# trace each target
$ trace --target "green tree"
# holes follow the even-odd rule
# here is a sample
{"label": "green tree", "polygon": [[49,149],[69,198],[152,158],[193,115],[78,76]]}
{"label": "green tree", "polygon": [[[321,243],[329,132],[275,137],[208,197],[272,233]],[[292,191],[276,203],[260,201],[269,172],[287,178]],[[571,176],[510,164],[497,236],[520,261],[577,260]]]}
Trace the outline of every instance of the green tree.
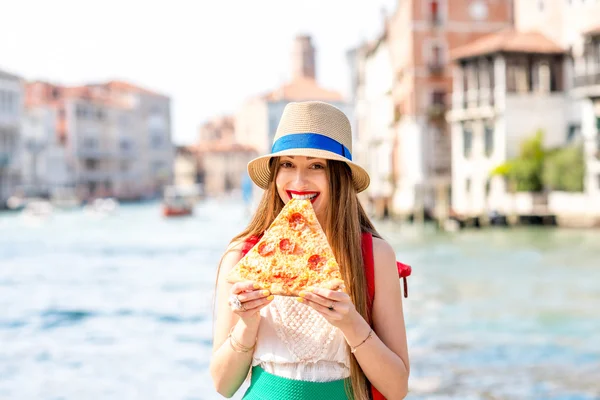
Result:
{"label": "green tree", "polygon": [[581,145],[576,145],[554,150],[547,155],[542,178],[545,186],[551,190],[555,190],[571,192],[582,192],[584,188],[585,162],[583,148]]}
{"label": "green tree", "polygon": [[492,175],[497,175],[506,177],[511,187],[520,192],[539,192],[543,190],[544,184],[542,179],[547,152],[543,149],[543,142],[544,132],[539,129],[533,137],[525,140],[521,145],[519,156],[504,163],[498,166],[492,171]]}

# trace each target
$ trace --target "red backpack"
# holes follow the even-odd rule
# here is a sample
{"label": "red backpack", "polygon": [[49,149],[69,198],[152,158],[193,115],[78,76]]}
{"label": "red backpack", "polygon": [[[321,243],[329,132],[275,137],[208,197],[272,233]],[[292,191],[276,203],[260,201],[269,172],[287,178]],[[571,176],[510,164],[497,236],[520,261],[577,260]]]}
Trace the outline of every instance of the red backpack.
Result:
{"label": "red backpack", "polygon": [[[362,235],[362,251],[367,282],[368,294],[368,299],[369,315],[371,312],[375,294],[375,281],[374,264],[373,247],[372,234],[365,231]],[[397,261],[397,265],[399,277],[403,279],[404,297],[408,297],[408,292],[407,277],[411,275],[412,270],[410,266]],[[262,236],[253,236],[245,240],[241,252],[243,256],[255,246]],[[372,386],[371,387],[372,400],[386,400],[380,392]]]}

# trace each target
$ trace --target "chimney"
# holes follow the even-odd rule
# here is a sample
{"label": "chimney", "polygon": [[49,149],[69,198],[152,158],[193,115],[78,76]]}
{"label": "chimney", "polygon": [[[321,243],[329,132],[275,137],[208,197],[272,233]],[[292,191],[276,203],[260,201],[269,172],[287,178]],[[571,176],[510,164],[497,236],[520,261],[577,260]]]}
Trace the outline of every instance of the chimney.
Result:
{"label": "chimney", "polygon": [[311,37],[308,35],[300,35],[296,37],[293,48],[292,61],[292,78],[295,79],[304,78],[315,79],[315,50],[311,42]]}

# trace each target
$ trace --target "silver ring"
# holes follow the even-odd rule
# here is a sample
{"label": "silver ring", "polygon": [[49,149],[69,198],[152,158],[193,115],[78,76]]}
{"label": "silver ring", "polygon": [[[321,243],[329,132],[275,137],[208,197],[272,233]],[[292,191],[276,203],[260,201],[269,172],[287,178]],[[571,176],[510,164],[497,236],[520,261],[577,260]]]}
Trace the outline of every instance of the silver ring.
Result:
{"label": "silver ring", "polygon": [[334,309],[334,302],[332,302],[330,306],[327,308],[331,311],[335,310]]}
{"label": "silver ring", "polygon": [[229,303],[232,308],[237,311],[246,311],[245,307],[244,306],[240,301],[237,295],[231,295],[229,298]]}

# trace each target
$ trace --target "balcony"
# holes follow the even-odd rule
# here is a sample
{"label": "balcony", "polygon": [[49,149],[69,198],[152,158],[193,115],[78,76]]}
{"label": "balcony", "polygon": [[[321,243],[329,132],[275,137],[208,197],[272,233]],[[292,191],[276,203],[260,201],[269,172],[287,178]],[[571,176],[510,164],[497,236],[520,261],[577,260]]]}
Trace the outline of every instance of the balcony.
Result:
{"label": "balcony", "polygon": [[427,109],[427,115],[430,121],[435,122],[442,122],[442,124],[445,120],[446,107],[445,104],[438,103],[436,103],[430,105]]}
{"label": "balcony", "polygon": [[444,72],[444,66],[442,63],[438,62],[432,62],[428,63],[428,69],[430,74],[438,76],[443,74]]}
{"label": "balcony", "polygon": [[77,155],[79,158],[94,159],[101,159],[110,158],[114,156],[114,152],[105,150],[89,148],[79,148],[77,151]]}
{"label": "balcony", "polygon": [[110,180],[114,177],[114,173],[104,170],[83,170],[78,172],[78,177],[80,181],[103,181]]}
{"label": "balcony", "polygon": [[573,90],[575,97],[600,97],[600,72],[594,72],[596,73],[591,73],[575,76],[573,83],[574,88]]}
{"label": "balcony", "polygon": [[582,75],[576,76],[574,79],[574,86],[577,88],[589,86],[600,85],[600,72],[596,72],[598,73],[593,73]]}

